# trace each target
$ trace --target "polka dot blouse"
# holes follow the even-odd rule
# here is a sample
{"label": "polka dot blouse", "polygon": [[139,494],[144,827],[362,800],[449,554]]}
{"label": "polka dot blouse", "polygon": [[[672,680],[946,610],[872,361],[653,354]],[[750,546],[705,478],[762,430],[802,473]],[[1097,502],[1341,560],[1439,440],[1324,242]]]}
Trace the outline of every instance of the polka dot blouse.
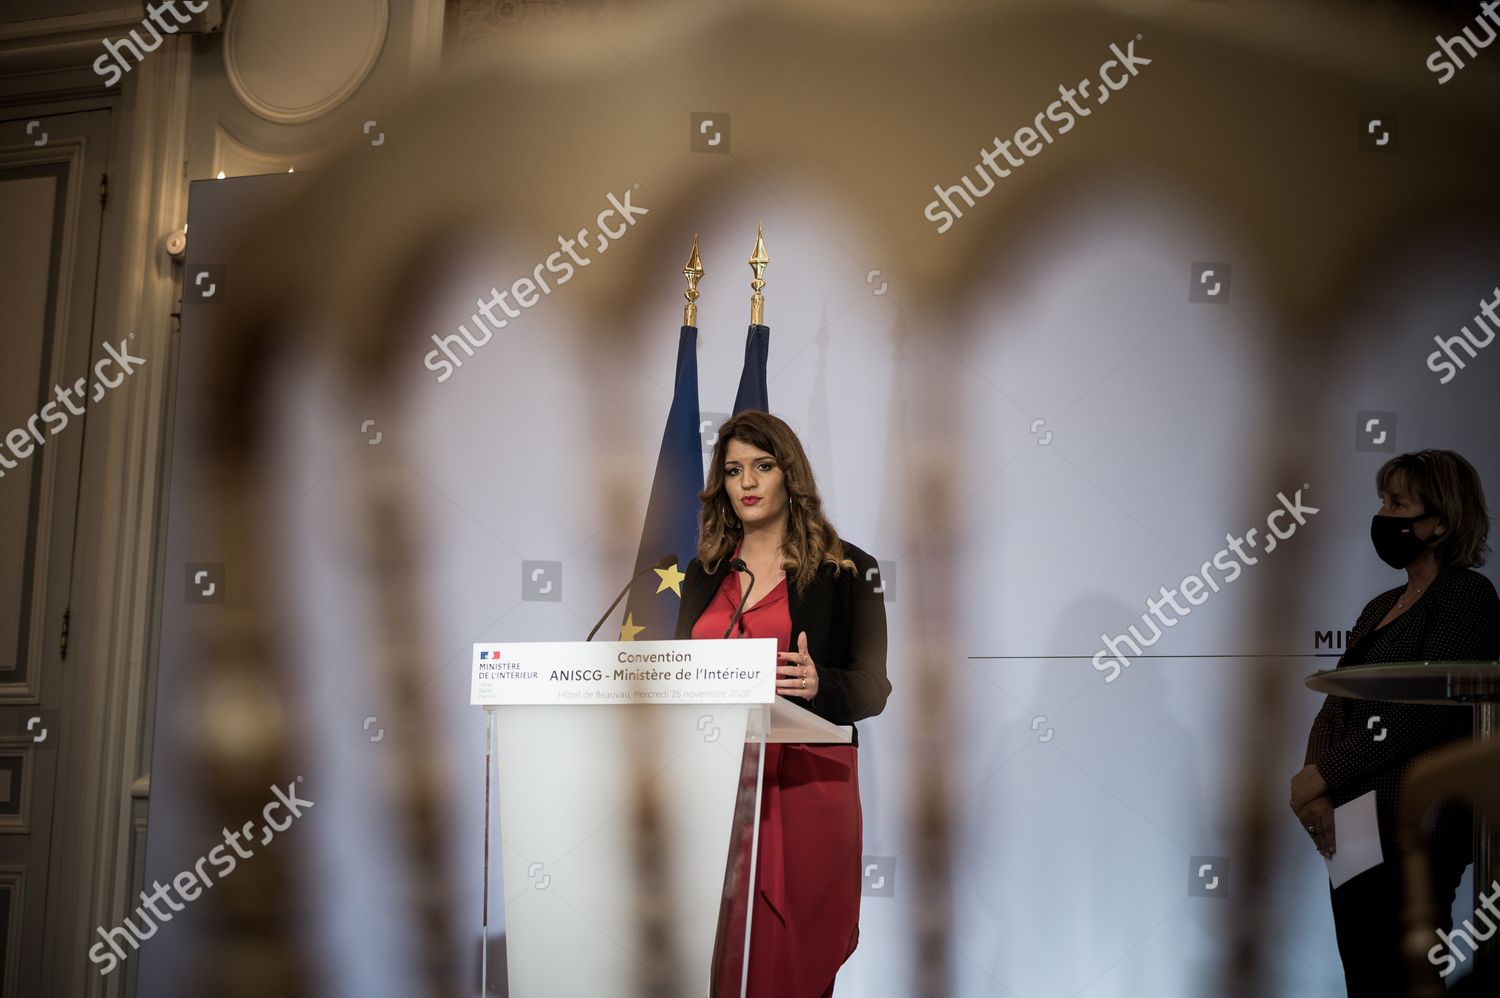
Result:
{"label": "polka dot blouse", "polygon": [[[1382,839],[1393,845],[1400,782],[1416,758],[1433,749],[1473,736],[1473,711],[1469,707],[1406,704],[1328,696],[1318,713],[1308,737],[1305,764],[1314,764],[1328,786],[1335,807],[1375,789]],[[1444,569],[1409,608],[1383,628],[1375,629],[1408,587],[1402,586],[1377,595],[1365,606],[1349,638],[1349,647],[1337,666],[1415,661],[1495,661],[1500,655],[1500,600],[1491,581],[1474,570]],[[1467,830],[1455,827],[1457,812],[1448,809],[1440,820],[1439,839],[1451,833],[1459,843]]]}

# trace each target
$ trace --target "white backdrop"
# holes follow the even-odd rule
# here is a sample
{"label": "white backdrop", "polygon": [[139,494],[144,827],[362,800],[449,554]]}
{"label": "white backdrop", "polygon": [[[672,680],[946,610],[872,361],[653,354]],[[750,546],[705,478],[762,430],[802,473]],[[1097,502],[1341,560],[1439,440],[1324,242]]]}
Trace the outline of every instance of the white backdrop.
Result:
{"label": "white backdrop", "polygon": [[[1393,449],[1456,448],[1500,492],[1496,356],[1483,355],[1446,386],[1424,364],[1435,334],[1453,335],[1500,280],[1500,253],[1470,232],[1432,232],[1430,244],[1393,246],[1362,280],[1340,327],[1303,332],[1337,340],[1328,370],[1295,371],[1274,353],[1274,324],[1252,269],[1236,266],[1227,305],[1189,302],[1192,262],[1240,259],[1241,248],[1194,204],[1167,190],[1099,179],[1078,186],[992,254],[940,338],[921,309],[848,247],[866,245],[856,213],[834,193],[785,185],[701,206],[700,408],[727,414],[741,373],[754,223],[766,224],[770,407],[800,434],[837,530],[881,559],[887,583],[892,697],[885,714],[860,724],[865,851],[876,866],[863,901],[860,946],[839,977],[839,995],[892,998],[908,994],[914,915],[904,799],[907,792],[915,630],[903,565],[929,522],[905,503],[901,415],[923,407],[899,358],[942,366],[944,389],[962,398],[962,439],[951,441],[963,544],[948,652],[953,688],[949,773],[957,800],[952,948],[961,995],[1198,998],[1223,951],[1236,897],[1232,798],[1246,711],[1245,656],[1275,656],[1295,708],[1275,766],[1288,777],[1301,766],[1305,730],[1321,700],[1300,679],[1334,660],[1314,657],[1316,631],[1348,629],[1368,598],[1402,581],[1375,558],[1368,539],[1375,471],[1392,451],[1358,449],[1356,413],[1394,412]],[[498,234],[457,248],[430,296],[398,402],[352,400],[316,354],[286,369],[278,415],[277,515],[265,530],[286,564],[283,612],[294,622],[313,737],[304,787],[318,808],[295,832],[314,853],[314,921],[330,995],[410,994],[412,953],[388,870],[397,850],[385,811],[388,781],[410,778],[395,738],[371,740],[389,706],[374,682],[368,576],[350,511],[359,504],[357,464],[372,445],[398,449],[420,506],[426,598],[440,657],[425,682],[444,709],[442,786],[452,810],[454,856],[471,875],[455,905],[477,936],[480,915],[483,718],[468,706],[468,649],[474,641],[581,639],[628,576],[636,541],[609,543],[597,499],[619,485],[633,498],[628,522],[642,518],[670,396],[682,287],[675,258],[640,295],[643,351],[627,355],[613,329],[593,328],[560,287],[494,337],[443,384],[421,364],[428,333],[450,334],[488,290],[530,272],[536,253]],[[1103,634],[1123,633],[1162,584],[1172,586],[1306,483],[1305,499],[1321,511],[1288,540],[1315,571],[1295,619],[1263,620],[1259,595],[1291,582],[1273,553],[1185,617],[1113,683],[1089,664]],[[1279,825],[1272,901],[1280,995],[1343,994],[1322,863],[1289,814]],[[1314,440],[1318,461],[1294,481],[1259,478],[1273,388],[1290,383],[1298,430]],[[559,601],[523,598],[521,561],[561,561]],[[1190,896],[1193,860],[1227,858],[1220,896]],[[604,383],[619,406],[605,425],[590,425],[585,393]],[[175,943],[164,938],[147,951],[167,968]],[[500,883],[497,862],[492,899],[536,888]],[[605,443],[606,461],[581,460],[591,439]]]}

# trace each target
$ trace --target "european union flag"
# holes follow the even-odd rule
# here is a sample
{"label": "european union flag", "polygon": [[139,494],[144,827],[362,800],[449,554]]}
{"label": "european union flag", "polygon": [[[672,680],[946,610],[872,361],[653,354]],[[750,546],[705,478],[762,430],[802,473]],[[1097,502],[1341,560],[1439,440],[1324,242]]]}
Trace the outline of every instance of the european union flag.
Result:
{"label": "european union flag", "polygon": [[635,568],[638,573],[655,564],[666,554],[675,554],[678,560],[670,569],[659,569],[636,582],[629,594],[618,640],[671,640],[675,630],[686,564],[696,555],[700,501],[698,497],[704,485],[697,370],[697,326],[681,326],[673,398],[662,439]]}

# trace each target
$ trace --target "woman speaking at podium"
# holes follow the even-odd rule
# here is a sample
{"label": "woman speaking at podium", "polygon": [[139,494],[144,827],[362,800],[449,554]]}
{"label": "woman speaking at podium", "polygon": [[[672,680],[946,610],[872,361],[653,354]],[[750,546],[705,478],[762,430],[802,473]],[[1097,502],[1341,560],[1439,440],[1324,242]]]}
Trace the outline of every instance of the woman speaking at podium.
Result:
{"label": "woman speaking at podium", "polygon": [[[720,428],[703,493],[697,556],[688,564],[676,631],[678,639],[722,639],[733,621],[733,637],[776,638],[778,650],[776,691],[832,723],[844,725],[881,713],[891,689],[886,673],[886,620],[875,558],[839,537],[825,517],[811,468],[798,438],[784,421],[762,410],[740,411]],[[764,775],[747,994],[788,998],[831,996],[837,971],[857,946],[861,891],[862,823],[858,785],[857,730],[850,745],[766,744]],[[738,995],[740,959],[716,953],[714,994]],[[743,937],[743,910],[721,912],[721,940]],[[748,574],[728,567],[736,557],[746,562]]]}

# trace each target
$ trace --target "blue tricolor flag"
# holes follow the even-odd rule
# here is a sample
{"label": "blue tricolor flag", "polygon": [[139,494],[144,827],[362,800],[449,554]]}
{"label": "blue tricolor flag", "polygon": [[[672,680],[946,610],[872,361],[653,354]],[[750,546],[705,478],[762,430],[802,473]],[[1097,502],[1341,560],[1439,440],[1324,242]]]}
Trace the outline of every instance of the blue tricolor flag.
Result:
{"label": "blue tricolor flag", "polygon": [[735,414],[747,409],[769,410],[766,377],[766,370],[768,355],[769,327],[753,324],[749,327],[741,379],[733,410]]}
{"label": "blue tricolor flag", "polygon": [[671,640],[675,632],[686,566],[696,553],[700,503],[698,496],[704,485],[697,370],[697,327],[684,325],[680,333],[673,398],[664,430],[634,571],[640,572],[657,563],[664,555],[675,554],[676,562],[670,569],[660,569],[636,581],[629,594],[618,640]]}

